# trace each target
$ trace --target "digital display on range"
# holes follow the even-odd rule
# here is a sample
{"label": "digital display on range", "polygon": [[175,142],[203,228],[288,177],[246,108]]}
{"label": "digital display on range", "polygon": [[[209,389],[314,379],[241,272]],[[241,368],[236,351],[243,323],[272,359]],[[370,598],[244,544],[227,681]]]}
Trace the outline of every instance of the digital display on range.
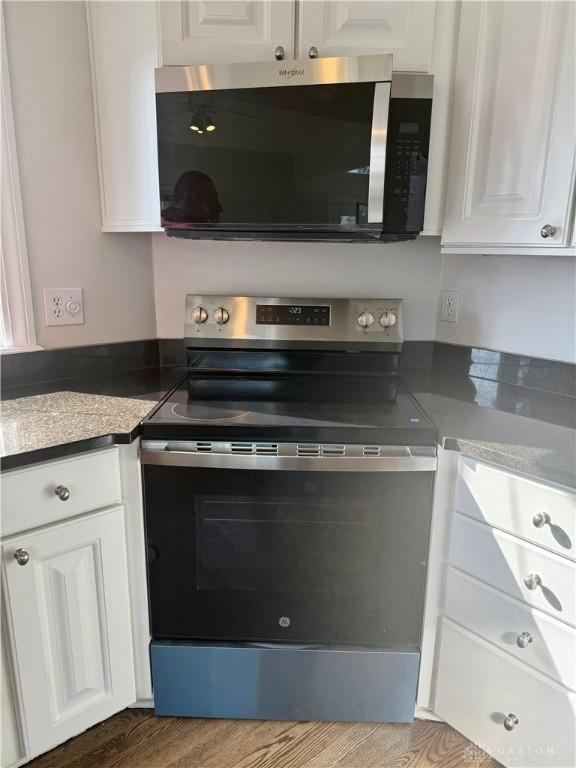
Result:
{"label": "digital display on range", "polygon": [[277,305],[268,304],[264,305],[256,305],[256,324],[267,325],[293,325],[326,326],[330,326],[330,307],[323,305]]}

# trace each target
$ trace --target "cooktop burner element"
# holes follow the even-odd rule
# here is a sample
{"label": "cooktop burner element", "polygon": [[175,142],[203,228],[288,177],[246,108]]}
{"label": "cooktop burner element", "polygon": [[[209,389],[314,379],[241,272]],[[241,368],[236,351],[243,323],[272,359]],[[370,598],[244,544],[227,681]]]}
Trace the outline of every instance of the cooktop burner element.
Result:
{"label": "cooktop burner element", "polygon": [[187,403],[176,402],[172,407],[172,413],[179,419],[185,419],[189,421],[211,422],[226,421],[232,421],[246,414],[247,410],[236,410],[229,406],[218,406],[214,404],[191,401]]}

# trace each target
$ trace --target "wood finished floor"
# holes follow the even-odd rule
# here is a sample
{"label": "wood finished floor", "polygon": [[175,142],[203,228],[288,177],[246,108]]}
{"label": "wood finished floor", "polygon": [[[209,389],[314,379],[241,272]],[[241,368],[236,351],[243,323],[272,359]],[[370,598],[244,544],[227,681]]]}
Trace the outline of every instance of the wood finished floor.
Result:
{"label": "wood finished floor", "polygon": [[214,720],[179,718],[156,718],[150,710],[126,710],[29,763],[30,768],[500,768],[500,764],[483,753],[446,724],[421,721],[410,724],[368,724]]}

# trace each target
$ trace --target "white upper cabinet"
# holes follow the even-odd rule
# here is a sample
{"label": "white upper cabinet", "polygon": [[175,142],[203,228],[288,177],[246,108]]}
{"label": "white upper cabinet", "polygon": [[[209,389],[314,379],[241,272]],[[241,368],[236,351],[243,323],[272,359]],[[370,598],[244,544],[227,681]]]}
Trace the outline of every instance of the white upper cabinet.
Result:
{"label": "white upper cabinet", "polygon": [[539,253],[569,253],[576,138],[575,128],[574,7],[570,2],[488,2],[463,2],[455,81],[454,112],[446,206],[442,245],[452,251]]}
{"label": "white upper cabinet", "polygon": [[86,517],[58,524],[5,541],[2,547],[7,606],[27,740],[28,756],[34,757],[103,720],[134,702],[135,693],[123,509],[119,507]]}
{"label": "white upper cabinet", "polygon": [[394,69],[398,71],[414,71],[431,72],[434,36],[434,26],[437,3],[412,1],[385,2],[381,0],[302,0],[299,7],[299,57],[306,57],[311,47],[316,47],[320,57],[339,56],[351,56],[387,53],[392,53],[394,57]]}
{"label": "white upper cabinet", "polygon": [[162,53],[162,64],[167,65],[179,65],[267,60],[274,61],[276,47],[281,46],[285,52],[285,59],[294,58],[294,37],[295,3],[291,0],[234,0],[227,2],[220,0],[166,0],[160,2]]}
{"label": "white upper cabinet", "polygon": [[92,82],[102,214],[102,230],[107,232],[140,231],[160,231],[160,212],[156,132],[154,68],[159,65],[157,11],[154,3],[143,0],[132,2],[114,0],[110,2],[90,2],[86,4],[92,75]]}

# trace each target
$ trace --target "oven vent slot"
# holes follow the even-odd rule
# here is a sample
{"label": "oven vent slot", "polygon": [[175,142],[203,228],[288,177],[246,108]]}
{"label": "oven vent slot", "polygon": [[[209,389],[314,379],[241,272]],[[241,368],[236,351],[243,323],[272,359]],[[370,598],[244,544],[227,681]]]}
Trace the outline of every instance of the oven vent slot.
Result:
{"label": "oven vent slot", "polygon": [[343,445],[322,445],[321,450],[322,456],[329,457],[338,457],[345,456],[346,452],[346,447]]}
{"label": "oven vent slot", "polygon": [[254,444],[250,443],[230,443],[230,450],[232,454],[250,455],[254,455]]}
{"label": "oven vent slot", "polygon": [[278,455],[278,444],[255,444],[255,455],[276,456]]}
{"label": "oven vent slot", "polygon": [[305,444],[303,445],[299,444],[297,445],[296,454],[298,456],[317,457],[321,455],[321,445]]}
{"label": "oven vent slot", "polygon": [[202,441],[204,442],[196,441],[196,452],[201,453],[211,453],[213,449],[212,442],[208,441]]}
{"label": "oven vent slot", "polygon": [[370,457],[379,457],[381,452],[380,446],[363,446],[363,456]]}

